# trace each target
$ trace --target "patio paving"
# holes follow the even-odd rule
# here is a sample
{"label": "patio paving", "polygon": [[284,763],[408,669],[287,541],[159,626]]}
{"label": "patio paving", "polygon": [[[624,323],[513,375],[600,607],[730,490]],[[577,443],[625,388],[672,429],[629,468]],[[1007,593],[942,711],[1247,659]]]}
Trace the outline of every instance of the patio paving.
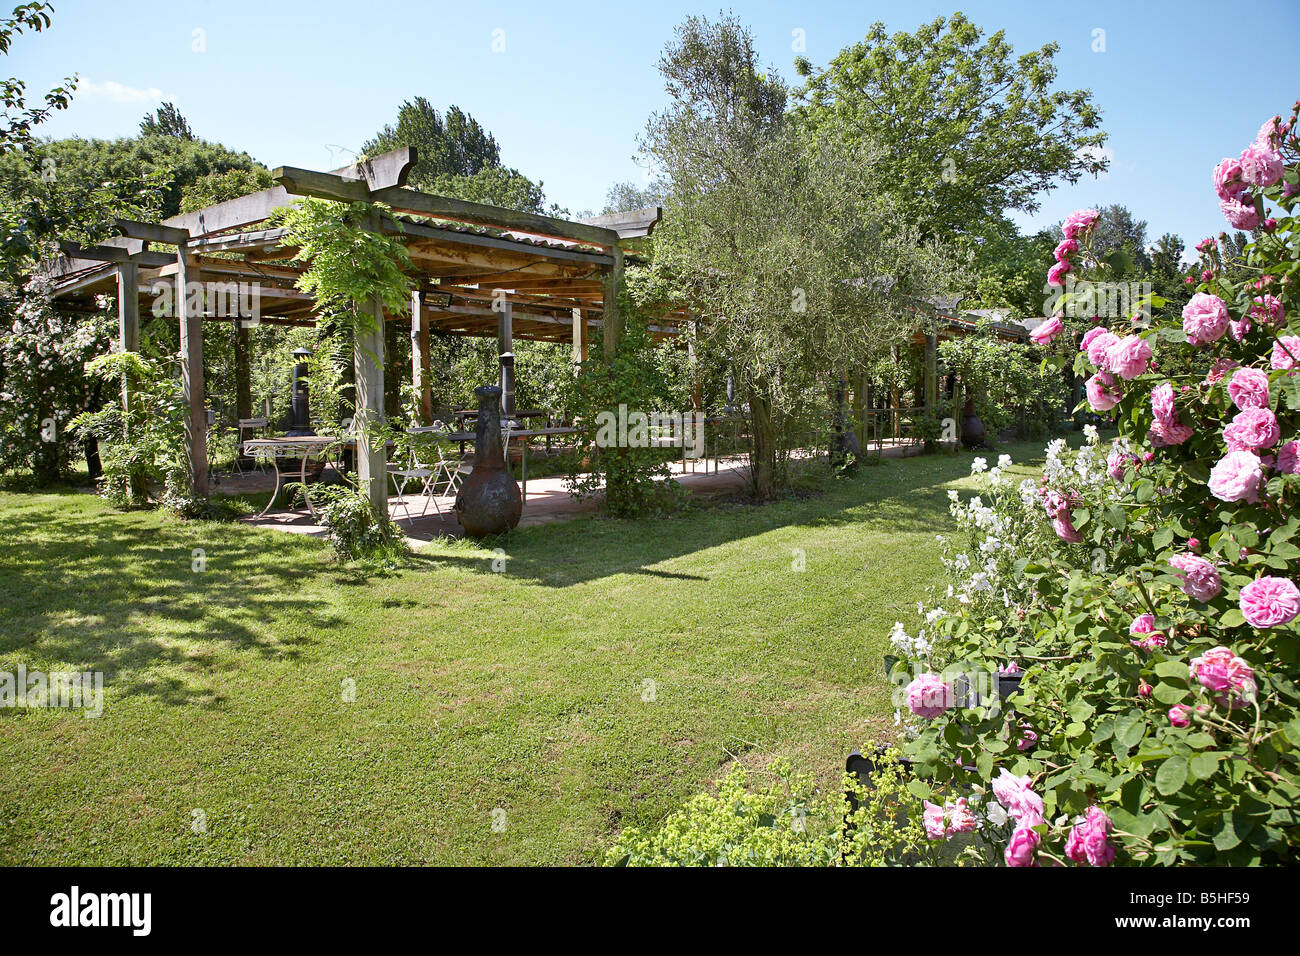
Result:
{"label": "patio paving", "polygon": [[[598,510],[603,497],[602,492],[582,501],[566,493],[564,477],[530,478],[519,527],[524,528],[565,520]],[[438,537],[460,537],[463,533],[452,509],[454,496],[441,496],[436,499],[441,513],[429,501],[427,513],[420,515],[427,499],[408,493],[405,499],[410,513],[401,506],[396,496],[389,497],[389,511],[412,547],[418,547]],[[681,462],[673,462],[671,476],[691,494],[705,498],[741,492],[748,482],[746,459],[742,455],[723,459],[700,459],[693,470],[689,467],[683,470]],[[263,517],[250,517],[242,520],[247,525],[322,537],[326,532],[305,510],[272,512]],[[273,477],[268,473],[257,472],[239,476],[223,476],[215,491],[226,494],[269,492],[274,486]],[[885,445],[881,453],[886,457],[902,457],[918,453],[919,446],[901,443]]]}

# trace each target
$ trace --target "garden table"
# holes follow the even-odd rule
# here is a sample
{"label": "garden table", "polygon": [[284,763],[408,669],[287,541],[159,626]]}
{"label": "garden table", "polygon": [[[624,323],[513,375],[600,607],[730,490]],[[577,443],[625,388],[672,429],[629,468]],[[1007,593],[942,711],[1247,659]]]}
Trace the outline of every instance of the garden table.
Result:
{"label": "garden table", "polygon": [[281,461],[288,459],[301,459],[300,476],[305,501],[312,518],[316,515],[307,490],[306,470],[308,458],[324,455],[333,446],[341,442],[341,438],[326,436],[287,436],[270,438],[251,439],[244,442],[244,453],[250,457],[271,458],[275,468],[275,488],[268,504],[257,516],[262,517],[271,510],[282,486]]}

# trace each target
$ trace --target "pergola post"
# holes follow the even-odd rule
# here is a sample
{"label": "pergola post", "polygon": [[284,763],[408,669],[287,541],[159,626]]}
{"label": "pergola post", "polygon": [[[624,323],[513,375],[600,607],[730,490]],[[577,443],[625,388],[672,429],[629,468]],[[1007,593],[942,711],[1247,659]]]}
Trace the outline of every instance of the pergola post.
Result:
{"label": "pergola post", "polygon": [[512,303],[507,299],[502,299],[498,317],[498,351],[500,358],[500,366],[501,408],[504,420],[512,420],[515,412],[515,373],[513,357],[513,318]]}
{"label": "pergola post", "polygon": [[[198,284],[200,271],[197,259],[182,242],[177,249],[176,299],[178,303],[179,331],[183,397],[187,408],[186,420],[186,444],[189,457],[192,494],[200,499],[208,496],[207,450],[207,422],[204,404],[205,388],[201,321],[204,305],[202,290]],[[191,296],[189,286],[191,275],[196,285],[195,293]]]}
{"label": "pergola post", "polygon": [[235,329],[234,346],[234,371],[236,398],[236,421],[252,417],[252,401],[250,367],[250,340],[249,331],[242,316],[236,316],[234,325]]}
{"label": "pergola post", "polygon": [[411,292],[411,333],[412,381],[420,396],[420,404],[419,408],[422,425],[432,425],[432,396],[430,366],[430,337],[428,319],[422,308],[422,293],[417,289]]}
{"label": "pergola post", "polygon": [[[119,349],[123,352],[134,352],[138,350],[139,318],[138,265],[133,262],[127,262],[117,266],[117,306],[119,322]],[[129,388],[127,380],[123,375],[122,386],[122,395],[124,419],[127,414],[129,406]]]}
{"label": "pergola post", "polygon": [[576,364],[587,361],[588,337],[588,328],[586,319],[581,308],[572,308],[572,342],[573,346],[572,361]]}
{"label": "pergola post", "polygon": [[354,352],[356,407],[354,426],[357,446],[356,459],[360,482],[376,512],[380,514],[388,514],[386,443],[371,429],[384,421],[384,314],[382,297],[375,296],[367,303],[356,303],[358,310],[372,312],[373,321],[366,321],[356,329]]}
{"label": "pergola post", "polygon": [[[867,377],[865,373],[859,373],[853,389],[853,405],[854,429],[857,434],[860,447],[865,448],[867,443],[866,414],[866,395]],[[846,378],[849,372],[845,372]]]}
{"label": "pergola post", "polygon": [[612,361],[616,354],[622,329],[622,318],[618,295],[622,283],[624,268],[624,259],[622,250],[615,245],[611,250],[614,262],[611,268],[605,275],[602,282],[604,354],[606,359]]}
{"label": "pergola post", "polygon": [[937,333],[930,332],[925,335],[924,352],[924,403],[926,412],[932,415],[938,411],[937,354]]}

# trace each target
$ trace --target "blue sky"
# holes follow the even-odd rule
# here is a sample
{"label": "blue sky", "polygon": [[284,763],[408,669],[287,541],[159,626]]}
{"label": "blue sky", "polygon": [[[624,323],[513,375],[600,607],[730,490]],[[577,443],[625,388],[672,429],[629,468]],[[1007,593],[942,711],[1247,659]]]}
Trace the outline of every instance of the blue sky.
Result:
{"label": "blue sky", "polygon": [[[665,102],[655,62],[674,25],[689,13],[718,14],[715,3],[477,3],[235,2],[56,0],[55,24],[48,33],[19,39],[5,68],[38,92],[72,71],[83,79],[75,104],[44,127],[49,136],[111,137],[134,134],[141,116],[164,99],[174,99],[199,135],[247,151],[264,163],[323,169],[341,165],[414,94],[442,107],[454,103],[469,111],[497,136],[505,162],[544,182],[548,198],[574,211],[599,208],[611,182],[645,177],[632,158],[646,116]],[[1081,206],[1121,202],[1150,223],[1149,233],[1178,232],[1190,244],[1225,227],[1209,179],[1214,164],[1248,144],[1262,122],[1300,97],[1300,82],[1285,80],[1286,68],[1260,68],[1254,49],[1300,28],[1300,3],[1237,0],[1226,14],[1221,3],[1136,1],[1071,4],[895,2],[735,3],[728,6],[753,28],[763,58],[791,81],[795,30],[802,30],[808,58],[821,65],[878,20],[903,30],[960,8],[988,32],[1003,28],[1017,52],[1057,41],[1060,86],[1092,89],[1111,140],[1112,172],[1045,195],[1041,213],[1021,223],[1048,224]],[[1104,30],[1105,52],[1093,52],[1095,30]]]}

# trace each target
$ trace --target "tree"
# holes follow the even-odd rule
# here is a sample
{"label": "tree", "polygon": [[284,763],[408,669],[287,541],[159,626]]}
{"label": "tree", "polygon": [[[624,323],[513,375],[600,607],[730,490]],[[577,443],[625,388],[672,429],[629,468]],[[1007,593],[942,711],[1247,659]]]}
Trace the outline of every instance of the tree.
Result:
{"label": "tree", "polygon": [[891,174],[884,182],[906,218],[926,234],[947,237],[967,232],[1011,209],[1036,211],[1041,192],[1107,168],[1098,148],[1106,141],[1089,90],[1054,90],[1056,43],[1015,58],[1001,31],[985,39],[981,30],[960,13],[922,25],[915,33],[887,34],[883,23],[874,24],[863,41],[843,50],[822,71],[800,58],[795,67],[807,80],[799,94],[801,115],[814,129],[851,123],[865,142],[875,145]]}
{"label": "tree", "polygon": [[662,205],[664,198],[654,186],[639,187],[630,181],[615,184],[608,189],[605,204],[600,215],[624,212],[629,212],[649,207]]}
{"label": "tree", "polygon": [[[1147,249],[1146,231],[1148,223],[1143,220],[1137,220],[1129,209],[1121,204],[1113,204],[1099,207],[1100,218],[1092,238],[1093,249],[1104,259],[1115,251],[1123,251],[1132,262],[1132,267],[1120,275],[1144,274],[1150,271],[1151,262]],[[1063,236],[1059,224],[1057,232]]]}
{"label": "tree", "polygon": [[691,16],[678,29],[659,63],[673,104],[650,118],[642,145],[653,157],[671,213],[655,232],[653,276],[640,290],[643,306],[655,297],[688,302],[702,320],[695,351],[702,367],[730,371],[749,407],[752,491],[762,499],[786,484],[788,453],[824,429],[830,415],[829,386],[852,364],[862,364],[901,341],[912,324],[902,298],[936,292],[941,265],[934,249],[901,223],[896,206],[880,188],[875,152],[854,146],[836,129],[813,135],[785,113],[786,89],[776,72],[760,70],[749,31],[732,16],[713,22]]}
{"label": "tree", "polygon": [[408,178],[412,186],[432,193],[534,213],[545,213],[542,184],[534,182],[515,169],[501,166],[499,146],[495,138],[470,115],[453,104],[443,116],[422,96],[401,104],[396,122],[385,127],[362,147],[364,154],[373,155],[412,145],[418,149],[418,159]]}
{"label": "tree", "polygon": [[470,115],[454,105],[448,108],[445,119],[424,97],[418,97],[402,103],[395,123],[386,125],[373,139],[363,144],[362,151],[367,155],[375,155],[397,148],[413,146],[419,150],[419,158],[410,175],[410,183],[418,188],[425,188],[437,176],[472,176],[484,168],[500,166],[500,150],[496,139]]}
{"label": "tree", "polygon": [[[32,142],[32,130],[56,111],[67,109],[78,79],[75,75],[65,79],[62,86],[54,88],[44,96],[44,106],[29,108],[26,104],[26,83],[20,79],[11,77],[0,82],[0,100],[5,106],[0,118],[0,155],[15,151],[21,151]],[[0,19],[0,55],[7,55],[14,39],[25,31],[39,32],[50,26],[53,7],[44,1],[20,4],[8,18]]]}
{"label": "tree", "polygon": [[187,141],[196,139],[188,123],[176,106],[170,102],[165,102],[153,113],[145,115],[140,124],[140,136],[167,136]]}

